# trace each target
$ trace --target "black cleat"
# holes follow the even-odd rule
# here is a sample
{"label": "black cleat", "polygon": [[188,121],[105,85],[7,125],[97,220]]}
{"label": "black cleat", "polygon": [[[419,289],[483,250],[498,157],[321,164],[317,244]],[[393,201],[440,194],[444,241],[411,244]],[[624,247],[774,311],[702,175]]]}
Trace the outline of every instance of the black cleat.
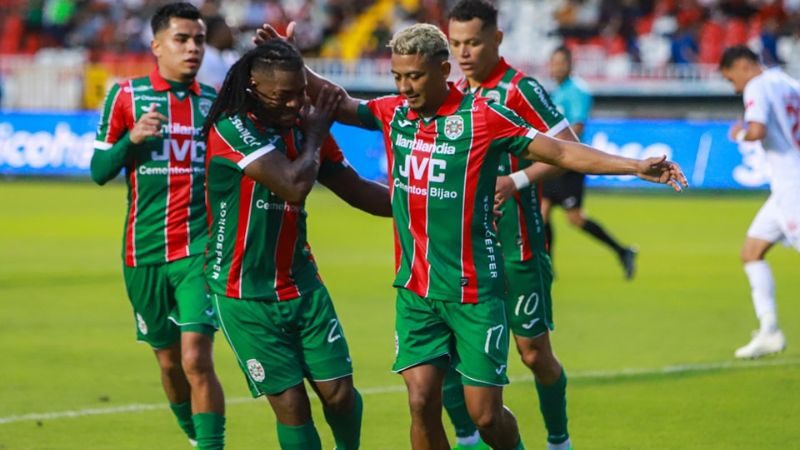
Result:
{"label": "black cleat", "polygon": [[635,260],[638,253],[636,249],[632,247],[627,247],[620,255],[620,260],[624,270],[625,274],[625,279],[630,281],[634,277],[636,269],[636,264]]}

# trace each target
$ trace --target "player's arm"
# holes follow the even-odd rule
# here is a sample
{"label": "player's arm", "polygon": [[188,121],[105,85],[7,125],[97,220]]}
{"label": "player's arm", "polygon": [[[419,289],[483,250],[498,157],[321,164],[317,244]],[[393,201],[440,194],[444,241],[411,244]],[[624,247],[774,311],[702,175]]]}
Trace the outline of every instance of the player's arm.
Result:
{"label": "player's arm", "polygon": [[327,137],[338,99],[338,93],[328,90],[324,88],[318,97],[314,107],[311,111],[305,110],[303,124],[305,139],[299,157],[293,161],[281,152],[272,150],[276,148],[272,145],[265,147],[262,155],[244,168],[245,175],[266,187],[285,201],[291,203],[299,203],[305,199],[316,181],[320,164],[320,152],[322,145]]}
{"label": "player's arm", "polygon": [[730,139],[737,142],[752,141],[759,141],[765,138],[767,130],[765,124],[754,121],[748,121],[745,128],[742,122],[738,122],[731,127],[729,134]]}
{"label": "player's arm", "polygon": [[133,147],[141,143],[150,136],[161,137],[161,124],[168,119],[161,114],[155,111],[155,104],[151,105],[150,110],[139,119],[131,130],[127,131],[125,115],[128,109],[124,105],[123,94],[119,85],[115,85],[107,96],[94,145],[94,152],[90,164],[90,171],[93,181],[100,185],[102,185],[116,177],[123,167],[129,162]]}
{"label": "player's arm", "polygon": [[583,144],[552,138],[538,132],[528,144],[522,156],[526,158],[540,161],[578,172],[590,174],[619,175],[635,175],[647,181],[671,185],[677,192],[689,185],[682,171],[676,163],[666,160],[666,156],[649,158],[641,160],[611,155]]}
{"label": "player's arm", "polygon": [[380,183],[368,180],[360,176],[351,166],[348,165],[342,169],[330,174],[320,175],[319,181],[335,193],[339,197],[352,206],[373,215],[384,217],[392,217],[391,202],[388,187]]}

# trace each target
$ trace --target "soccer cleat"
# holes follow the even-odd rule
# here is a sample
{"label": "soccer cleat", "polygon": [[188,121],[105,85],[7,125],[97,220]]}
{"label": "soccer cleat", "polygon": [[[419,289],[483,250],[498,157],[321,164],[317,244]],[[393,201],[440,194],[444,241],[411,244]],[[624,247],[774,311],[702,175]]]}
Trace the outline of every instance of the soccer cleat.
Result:
{"label": "soccer cleat", "polygon": [[623,250],[619,257],[625,273],[625,280],[631,280],[634,276],[636,269],[636,264],[635,260],[638,253],[637,249],[633,247],[628,247]]}
{"label": "soccer cleat", "polygon": [[753,359],[772,354],[778,353],[784,350],[786,345],[783,333],[778,329],[774,331],[755,331],[751,340],[748,344],[736,350],[735,357],[742,359]]}
{"label": "soccer cleat", "polygon": [[562,443],[556,444],[548,442],[547,445],[547,450],[573,450],[573,448],[570,439],[568,439]]}
{"label": "soccer cleat", "polygon": [[195,448],[197,447],[197,441],[193,439],[189,438],[189,442],[192,447]]}

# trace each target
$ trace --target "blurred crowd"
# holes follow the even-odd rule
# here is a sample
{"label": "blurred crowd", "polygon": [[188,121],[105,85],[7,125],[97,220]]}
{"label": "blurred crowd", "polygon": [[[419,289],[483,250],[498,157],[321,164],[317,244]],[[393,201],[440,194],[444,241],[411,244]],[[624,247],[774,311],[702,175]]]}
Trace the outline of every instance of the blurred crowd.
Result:
{"label": "blurred crowd", "polygon": [[[524,3],[533,4],[536,11],[546,11],[548,15],[546,35],[560,39],[570,47],[586,46],[600,49],[606,56],[623,55],[633,62],[654,61],[659,64],[716,63],[725,46],[745,43],[761,53],[768,64],[777,63],[791,55],[800,54],[800,0],[498,0],[508,6],[500,11],[511,16]],[[414,22],[423,21],[446,26],[446,12],[455,0],[224,0],[194,0],[205,16],[217,26],[230,28],[231,39],[225,39],[226,50],[239,51],[249,45],[252,30],[267,22],[283,32],[290,21],[297,21],[297,44],[307,56],[348,57],[344,35],[361,20],[368,19],[366,40],[356,34],[355,45],[358,57],[384,57],[388,55],[385,45],[397,29]],[[92,55],[147,54],[151,37],[148,19],[157,8],[170,0],[0,0],[0,53],[33,53],[42,48],[59,47],[88,49]],[[391,14],[373,13],[375,5],[387,2],[392,5]],[[532,30],[542,22],[533,21],[530,37],[543,36],[543,30]],[[520,21],[503,21],[521,27]],[[518,32],[512,35],[518,39],[526,34]]]}

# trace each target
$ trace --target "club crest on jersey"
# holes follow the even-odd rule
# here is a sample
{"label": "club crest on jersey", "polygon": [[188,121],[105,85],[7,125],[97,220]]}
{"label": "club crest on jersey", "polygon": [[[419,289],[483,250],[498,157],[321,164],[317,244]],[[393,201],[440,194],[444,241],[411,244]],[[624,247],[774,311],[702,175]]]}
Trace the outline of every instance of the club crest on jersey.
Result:
{"label": "club crest on jersey", "polygon": [[212,101],[208,99],[202,98],[199,102],[198,107],[202,115],[205,117],[207,116],[209,112],[212,105]]}
{"label": "club crest on jersey", "polygon": [[148,329],[147,325],[142,316],[138,313],[136,313],[136,316],[137,326],[142,335],[147,335],[148,333]]}
{"label": "club crest on jersey", "polygon": [[248,371],[254,381],[259,382],[264,381],[265,377],[265,372],[263,367],[261,363],[255,359],[249,359],[247,362]]}
{"label": "club crest on jersey", "polygon": [[455,139],[461,136],[464,130],[464,122],[462,116],[451,116],[446,119],[444,128],[445,136],[449,139]]}

